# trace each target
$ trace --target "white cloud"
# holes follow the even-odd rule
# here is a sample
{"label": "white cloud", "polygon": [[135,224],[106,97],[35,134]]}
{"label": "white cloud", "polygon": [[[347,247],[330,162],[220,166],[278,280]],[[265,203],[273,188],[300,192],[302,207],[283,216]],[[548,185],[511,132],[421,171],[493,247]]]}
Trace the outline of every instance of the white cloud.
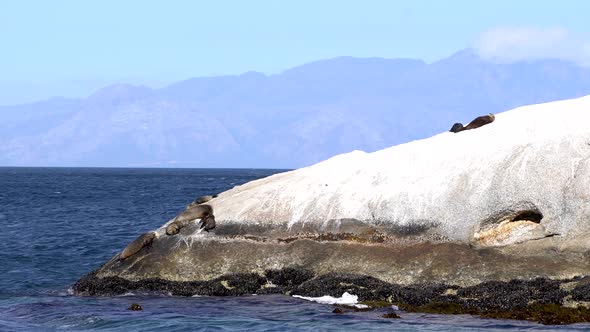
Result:
{"label": "white cloud", "polygon": [[557,27],[542,29],[530,27],[500,27],[483,32],[473,44],[473,48],[482,58],[502,62],[511,62],[523,60],[529,60],[545,58],[551,58],[572,61],[585,66],[590,66],[590,35],[574,34],[566,29]]}

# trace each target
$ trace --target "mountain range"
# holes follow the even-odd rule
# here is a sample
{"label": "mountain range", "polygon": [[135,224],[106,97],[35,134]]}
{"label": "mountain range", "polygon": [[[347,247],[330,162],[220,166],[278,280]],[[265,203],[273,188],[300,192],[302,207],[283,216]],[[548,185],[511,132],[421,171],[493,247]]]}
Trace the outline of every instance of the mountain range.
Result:
{"label": "mountain range", "polygon": [[354,150],[373,151],[447,131],[455,121],[465,123],[482,114],[502,112],[518,106],[577,97],[590,94],[590,69],[571,62],[552,59],[524,61],[512,63],[496,63],[482,59],[470,50],[464,50],[434,63],[426,63],[421,60],[341,57],[314,62],[271,75],[251,71],[240,75],[191,78],[159,89],[121,84],[106,87],[85,98],[57,98],[21,105],[0,107],[0,166],[94,166],[117,167],[164,167],[295,168],[312,164],[337,154]]}

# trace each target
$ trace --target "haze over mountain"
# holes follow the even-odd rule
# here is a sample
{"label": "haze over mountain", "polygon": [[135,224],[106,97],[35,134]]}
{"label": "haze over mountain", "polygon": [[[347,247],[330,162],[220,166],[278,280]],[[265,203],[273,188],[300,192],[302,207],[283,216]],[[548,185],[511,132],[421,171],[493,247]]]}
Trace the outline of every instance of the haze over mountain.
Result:
{"label": "haze over mountain", "polygon": [[142,86],[120,85],[106,87],[83,99],[56,98],[29,104],[0,107],[0,165],[7,166],[238,167],[293,168],[311,164],[337,154],[357,149],[371,151],[429,136],[449,129],[454,122],[468,122],[478,115],[501,112],[522,105],[572,98],[590,94],[590,69],[571,62],[550,59],[507,63],[495,63],[483,60],[468,49],[442,60],[429,64],[419,60],[339,57],[306,64],[275,75],[250,72],[241,75],[193,78],[157,90]]}

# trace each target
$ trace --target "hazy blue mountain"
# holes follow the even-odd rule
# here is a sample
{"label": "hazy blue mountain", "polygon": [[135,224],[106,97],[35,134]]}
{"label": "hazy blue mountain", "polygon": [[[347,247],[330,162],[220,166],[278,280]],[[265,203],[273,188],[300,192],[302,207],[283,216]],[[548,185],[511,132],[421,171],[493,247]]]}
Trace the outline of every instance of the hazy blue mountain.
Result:
{"label": "hazy blue mountain", "polygon": [[20,106],[0,107],[0,165],[43,166],[270,167],[293,168],[311,164],[336,154],[357,149],[371,151],[446,131],[455,122],[468,122],[477,115],[500,112],[522,105],[576,97],[590,94],[590,69],[559,60],[542,60],[509,64],[498,64],[484,61],[466,49],[436,63],[427,64],[420,60],[342,57],[309,63],[275,75],[250,72],[241,75],[193,78],[159,89],[127,85],[117,85],[104,88],[85,99],[70,99],[58,98]]}

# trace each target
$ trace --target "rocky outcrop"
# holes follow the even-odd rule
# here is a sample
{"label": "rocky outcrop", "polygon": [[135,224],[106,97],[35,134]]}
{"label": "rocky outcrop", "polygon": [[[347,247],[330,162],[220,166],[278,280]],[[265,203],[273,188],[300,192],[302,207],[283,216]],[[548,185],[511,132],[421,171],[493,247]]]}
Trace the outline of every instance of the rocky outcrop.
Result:
{"label": "rocky outcrop", "polygon": [[[369,311],[384,308],[414,312],[454,314],[469,314],[492,318],[523,319],[536,321],[545,324],[566,324],[580,322],[590,322],[590,313],[588,295],[589,277],[558,280],[552,280],[545,278],[536,278],[529,280],[491,281],[472,286],[463,287],[455,285],[426,283],[406,286],[388,283],[373,277],[354,274],[332,273],[316,276],[311,271],[300,268],[287,268],[279,270],[268,270],[261,273],[237,273],[224,275],[210,280],[177,282],[160,279],[149,279],[133,281],[118,277],[109,277],[99,278],[92,273],[78,281],[74,287],[79,294],[92,295],[120,295],[130,291],[139,292],[159,292],[179,296],[207,295],[222,296],[234,296],[254,294],[290,294],[296,297],[327,303],[333,303],[339,306],[333,312],[339,314],[350,311]],[[397,314],[388,313],[386,318],[400,318]],[[343,294],[341,299],[335,298],[338,294]],[[294,294],[306,294],[310,298]],[[357,305],[358,298],[363,300]]]}
{"label": "rocky outcrop", "polygon": [[[398,234],[402,230],[438,235],[463,243],[472,242],[476,234],[505,222],[526,220],[539,225],[530,229],[534,233],[541,229],[544,234],[566,236],[586,232],[590,218],[589,188],[590,174],[590,130],[585,122],[590,119],[590,97],[524,107],[496,115],[496,121],[486,126],[456,135],[446,132],[430,138],[393,147],[370,154],[358,151],[338,156],[313,166],[251,182],[223,193],[211,203],[221,224],[235,223],[244,226],[256,225],[267,231],[282,228],[292,232],[304,227],[316,231],[352,229],[374,229],[387,234]],[[527,240],[527,236],[515,238],[514,242]],[[539,237],[527,231],[528,239]]]}
{"label": "rocky outcrop", "polygon": [[[277,285],[269,271],[306,271],[297,283],[305,296],[338,295],[306,291],[304,279],[339,273],[367,276],[384,283],[406,287],[418,284],[452,285],[463,289],[488,282],[507,282],[514,279],[529,280],[539,277],[565,280],[590,274],[590,135],[590,97],[524,107],[498,114],[494,123],[458,134],[446,133],[371,153],[358,151],[338,156],[312,166],[254,181],[224,192],[207,202],[214,210],[217,228],[210,233],[199,232],[197,223],[183,227],[177,235],[165,235],[166,224],[156,231],[158,235],[151,245],[122,261],[117,256],[80,282],[76,288],[79,293],[109,294],[114,289],[135,288],[154,290],[182,289],[181,294],[239,294],[239,282],[222,283],[223,276],[238,275],[249,292],[291,292],[294,286]],[[566,295],[559,293],[560,300],[551,302],[561,306]]]}

